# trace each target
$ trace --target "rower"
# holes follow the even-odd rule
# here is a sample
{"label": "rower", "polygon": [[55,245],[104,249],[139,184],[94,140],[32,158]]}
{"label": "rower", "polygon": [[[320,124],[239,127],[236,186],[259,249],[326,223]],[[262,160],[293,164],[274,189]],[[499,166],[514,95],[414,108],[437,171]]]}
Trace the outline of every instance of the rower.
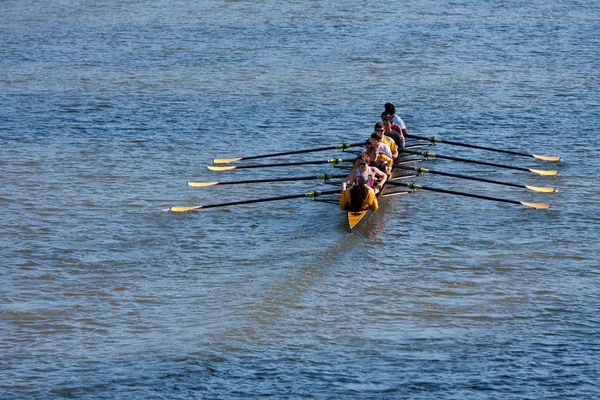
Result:
{"label": "rower", "polygon": [[[393,159],[389,157],[384,154],[380,153],[379,148],[379,142],[375,138],[371,138],[366,141],[365,153],[370,156],[369,157],[371,161],[370,166],[376,167],[380,170],[390,175],[392,174]],[[356,162],[355,165],[356,168]]]}
{"label": "rower", "polygon": [[391,129],[399,134],[402,134],[402,130],[399,125],[395,124],[393,121],[393,116],[387,112],[385,110],[381,115],[382,122],[385,120],[383,119],[389,117],[391,122]]}
{"label": "rower", "polygon": [[387,179],[387,174],[382,171],[378,168],[370,165],[372,161],[366,152],[361,154],[358,158],[354,168],[342,184],[342,191],[344,192],[347,186],[350,182],[354,182],[356,184],[359,176],[363,175],[367,176],[366,184],[378,191],[380,190]]}
{"label": "rower", "polygon": [[393,158],[393,154],[391,149],[390,148],[387,144],[382,142],[382,136],[380,132],[373,132],[370,137],[372,139],[378,144],[378,149],[380,153],[385,155],[391,158]]}
{"label": "rower", "polygon": [[396,124],[393,123],[393,120],[391,115],[385,112],[383,112],[381,116],[383,128],[384,128],[384,135],[390,137],[396,144],[399,150],[403,149],[405,144],[405,140],[404,136],[401,132],[401,128]]}
{"label": "rower", "polygon": [[[380,148],[380,152],[395,160],[398,156],[398,146],[392,137],[384,135],[385,129],[382,122],[375,123],[374,132],[371,136],[371,138],[381,141]],[[389,152],[386,150],[389,149]]]}
{"label": "rower", "polygon": [[408,133],[406,126],[403,120],[396,114],[396,110],[394,105],[391,103],[387,103],[384,105],[385,111],[386,113],[391,115],[393,120],[393,123],[397,124],[400,128],[403,135],[407,135]]}
{"label": "rower", "polygon": [[365,173],[357,176],[355,184],[351,187],[344,190],[340,199],[340,209],[353,212],[356,212],[368,209],[376,212],[378,208],[378,202],[374,190],[367,185],[368,175]]}

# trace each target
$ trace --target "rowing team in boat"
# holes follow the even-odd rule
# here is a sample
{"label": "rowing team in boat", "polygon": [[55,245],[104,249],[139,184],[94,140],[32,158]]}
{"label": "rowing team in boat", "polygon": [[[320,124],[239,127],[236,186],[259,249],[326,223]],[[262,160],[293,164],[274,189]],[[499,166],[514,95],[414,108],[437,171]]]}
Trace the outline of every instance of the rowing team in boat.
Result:
{"label": "rowing team in boat", "polygon": [[[396,191],[386,195],[397,195],[422,190],[526,206],[535,209],[549,209],[551,204],[528,202],[499,198],[453,190],[449,190],[399,182],[392,175],[392,169],[413,170],[418,175],[428,172],[433,174],[488,183],[516,188],[521,188],[543,193],[556,192],[556,187],[540,187],[499,181],[467,175],[461,175],[422,168],[409,168],[399,165],[420,159],[393,161],[401,155],[410,154],[418,155],[426,159],[437,158],[533,173],[544,176],[558,176],[558,170],[546,170],[514,166],[447,156],[436,155],[432,152],[415,152],[409,148],[418,146],[404,146],[404,137],[426,141],[432,144],[440,143],[525,157],[551,162],[559,162],[562,157],[534,154],[445,140],[434,137],[425,137],[409,134],[403,122],[395,113],[394,105],[388,103],[379,123],[375,124],[375,130],[366,143],[366,149],[357,159],[350,174],[344,182],[339,206],[346,211],[351,230],[370,212],[378,209],[377,201],[384,193],[388,185],[408,188],[409,190]],[[168,212],[185,212],[203,209],[285,200],[307,197],[315,199],[322,196],[338,194],[337,190],[326,191],[314,190],[307,193],[206,205],[169,207]],[[215,158],[213,164],[226,164],[238,161],[321,151],[342,150],[362,145],[362,143],[344,144],[319,148],[243,157],[225,158]],[[324,161],[314,161],[290,163],[222,166],[214,165],[207,167],[213,171],[227,171],[244,168],[259,168],[263,167],[320,164],[328,163],[336,165],[344,161],[336,158]],[[314,180],[314,176],[267,179],[258,179],[228,182],[187,182],[190,187],[206,187],[219,185],[308,180]],[[344,177],[344,175],[319,175],[317,179],[325,180]],[[345,187],[350,183],[354,183],[351,188]]]}
{"label": "rowing team in boat", "polygon": [[[378,208],[377,193],[382,189],[387,179],[392,177],[393,165],[404,147],[404,135],[408,133],[405,125],[401,118],[396,115],[395,106],[391,103],[385,103],[385,110],[381,115],[381,121],[375,124],[374,131],[365,143],[365,151],[357,157],[351,172],[342,184],[342,195],[340,201],[340,209],[348,211],[357,211],[369,209],[375,212]],[[349,183],[353,183],[351,187],[347,188]]]}

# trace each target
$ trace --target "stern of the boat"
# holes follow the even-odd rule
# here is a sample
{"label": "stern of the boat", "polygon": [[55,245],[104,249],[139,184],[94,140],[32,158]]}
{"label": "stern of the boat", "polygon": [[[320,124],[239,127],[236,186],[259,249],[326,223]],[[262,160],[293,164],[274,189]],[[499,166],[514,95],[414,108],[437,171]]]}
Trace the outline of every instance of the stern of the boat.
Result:
{"label": "stern of the boat", "polygon": [[365,217],[368,211],[362,211],[354,212],[348,211],[347,213],[348,221],[350,229],[352,229],[357,225],[359,224],[361,220]]}

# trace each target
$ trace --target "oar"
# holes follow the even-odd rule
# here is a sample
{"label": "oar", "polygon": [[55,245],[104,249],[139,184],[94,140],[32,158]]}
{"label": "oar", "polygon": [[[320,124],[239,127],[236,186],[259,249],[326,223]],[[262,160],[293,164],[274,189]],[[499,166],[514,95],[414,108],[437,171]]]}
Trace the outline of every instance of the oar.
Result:
{"label": "oar", "polygon": [[314,161],[310,161],[287,163],[265,164],[259,165],[227,166],[207,166],[208,169],[214,171],[226,171],[238,169],[259,168],[275,167],[290,166],[305,165],[326,164],[340,164],[344,162],[353,162],[351,161],[344,161],[338,158],[334,158],[334,159]]}
{"label": "oar", "polygon": [[555,192],[556,190],[555,188],[539,187],[534,186],[503,182],[470,176],[436,171],[428,169],[421,167],[413,167],[415,168],[401,166],[399,165],[394,165],[394,167],[405,170],[409,170],[414,171],[419,175],[427,173],[435,174],[445,176],[454,177],[454,178],[470,180],[488,183],[507,186],[519,188],[523,188],[538,192],[542,192],[546,193]]}
{"label": "oar", "polygon": [[303,194],[291,195],[258,199],[240,201],[225,203],[205,205],[193,206],[180,206],[168,208],[170,212],[184,212],[202,209],[233,206],[256,203],[269,202],[273,201],[286,200],[307,197],[316,199],[316,198],[324,195],[340,193],[340,190],[322,191],[315,190]]}
{"label": "oar", "polygon": [[364,142],[360,143],[349,144],[345,143],[332,146],[317,148],[285,152],[262,155],[244,157],[224,158],[217,158],[213,160],[213,163],[218,164],[228,163],[236,161],[264,158],[274,157],[288,155],[307,153],[330,150],[343,150],[347,149],[351,147],[360,146],[364,146]]}
{"label": "oar", "polygon": [[406,153],[420,155],[426,159],[431,158],[436,158],[457,161],[468,163],[490,166],[509,169],[522,171],[531,172],[541,175],[555,176],[558,175],[558,171],[554,170],[545,170],[524,168],[505,165],[487,162],[454,157],[437,155],[432,152],[418,152],[407,150],[402,151]]}
{"label": "oar", "polygon": [[545,161],[549,161],[556,162],[562,159],[558,156],[550,156],[531,154],[524,153],[501,149],[498,149],[468,144],[440,139],[436,137],[424,137],[411,134],[405,134],[406,137],[422,140],[426,140],[433,144],[442,143],[470,148],[485,150],[515,155],[535,158],[540,159]]}
{"label": "oar", "polygon": [[293,181],[308,180],[312,180],[316,179],[326,181],[337,178],[343,178],[347,177],[347,174],[340,175],[322,174],[324,175],[298,177],[278,178],[255,180],[234,181],[230,182],[188,182],[188,185],[194,187],[205,187],[219,185],[249,184],[259,183],[278,182]]}
{"label": "oar", "polygon": [[543,203],[539,203],[523,202],[499,198],[484,196],[480,195],[435,188],[423,186],[412,183],[404,183],[393,181],[389,181],[386,183],[393,185],[399,186],[403,186],[413,190],[425,190],[468,197],[487,200],[502,202],[513,204],[522,205],[533,208],[538,209],[546,209],[550,208],[550,204]]}

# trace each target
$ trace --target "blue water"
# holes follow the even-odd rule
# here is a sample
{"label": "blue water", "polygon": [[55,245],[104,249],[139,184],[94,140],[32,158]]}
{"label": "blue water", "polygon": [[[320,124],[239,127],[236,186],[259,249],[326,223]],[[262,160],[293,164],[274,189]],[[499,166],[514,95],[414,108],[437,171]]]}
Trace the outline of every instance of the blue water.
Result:
{"label": "blue water", "polygon": [[[0,238],[0,398],[172,399],[207,398],[292,398],[530,399],[599,399],[600,321],[598,177],[600,81],[600,4],[596,2],[396,2],[381,4],[324,1],[62,2],[3,1],[0,5]],[[432,149],[435,153],[530,168],[561,170],[558,178],[442,160],[422,163],[432,169],[530,185],[558,187],[559,193],[546,194],[432,175],[414,179],[423,185],[510,199],[553,204],[547,211],[425,191],[382,200],[380,210],[352,235],[336,205],[302,199],[180,214],[163,212],[171,206],[209,204],[332,188],[316,181],[191,189],[187,181],[239,180],[338,172],[327,165],[213,172],[205,168],[216,157],[245,156],[363,141],[370,133],[386,102],[393,102],[413,134],[532,153],[563,156],[558,164],[441,144]],[[337,151],[280,158],[279,162],[354,157]]]}

